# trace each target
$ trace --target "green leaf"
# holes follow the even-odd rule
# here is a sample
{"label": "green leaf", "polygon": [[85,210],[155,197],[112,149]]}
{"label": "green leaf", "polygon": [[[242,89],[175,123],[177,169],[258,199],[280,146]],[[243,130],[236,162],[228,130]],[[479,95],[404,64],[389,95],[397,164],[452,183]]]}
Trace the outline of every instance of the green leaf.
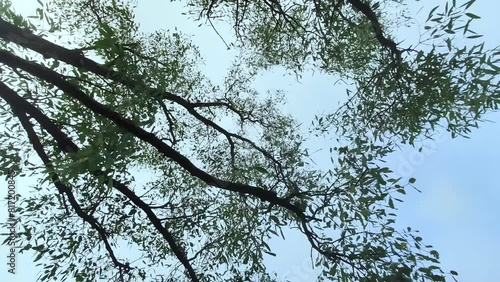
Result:
{"label": "green leaf", "polygon": [[483,35],[476,34],[476,35],[467,36],[466,38],[471,39],[479,38],[483,36]]}
{"label": "green leaf", "polygon": [[111,38],[103,38],[99,40],[97,40],[94,44],[95,48],[100,49],[106,50],[107,49],[111,49],[114,45],[114,40]]}
{"label": "green leaf", "polygon": [[478,19],[482,18],[472,13],[466,13],[464,14],[470,18],[474,19]]}
{"label": "green leaf", "polygon": [[389,207],[393,209],[394,209],[394,203],[391,197],[388,202]]}
{"label": "green leaf", "polygon": [[252,169],[262,173],[268,174],[268,171],[263,167],[258,165],[254,165],[252,168]]}
{"label": "green leaf", "polygon": [[434,13],[439,7],[440,6],[436,6],[432,9],[431,10],[428,15],[428,17],[426,21],[426,22],[430,20],[432,17]]}
{"label": "green leaf", "polygon": [[39,252],[38,254],[33,261],[34,262],[36,262],[41,259],[44,253],[43,252]]}
{"label": "green leaf", "polygon": [[475,2],[477,0],[470,0],[468,1],[461,5],[463,6],[460,7],[465,7],[466,10],[470,8]]}

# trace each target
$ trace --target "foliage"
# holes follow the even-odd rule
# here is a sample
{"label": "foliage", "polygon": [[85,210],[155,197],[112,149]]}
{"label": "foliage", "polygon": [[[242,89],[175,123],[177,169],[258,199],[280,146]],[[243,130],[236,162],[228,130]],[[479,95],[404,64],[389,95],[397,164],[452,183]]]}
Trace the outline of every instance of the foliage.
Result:
{"label": "foliage", "polygon": [[[77,281],[115,280],[120,281],[277,281],[262,262],[265,255],[275,255],[268,244],[270,238],[283,236],[284,230],[297,229],[310,243],[315,264],[321,271],[318,281],[444,281],[447,275],[439,266],[439,254],[411,229],[395,230],[395,204],[416,179],[394,179],[389,168],[383,165],[384,158],[402,143],[414,144],[418,137],[430,138],[437,127],[444,125],[453,136],[466,135],[486,111],[497,109],[500,93],[498,87],[498,50],[486,51],[482,44],[458,46],[457,33],[472,40],[478,37],[469,26],[478,16],[467,12],[474,0],[459,5],[454,1],[430,12],[425,28],[427,37],[416,45],[405,47],[390,37],[390,28],[409,18],[381,13],[391,7],[402,8],[400,1],[388,0],[374,3],[357,0],[333,1],[223,0],[219,1],[189,0],[186,7],[201,19],[228,21],[235,29],[235,42],[231,45],[242,50],[222,85],[215,85],[199,71],[200,53],[180,31],[140,33],[131,1],[55,0],[39,6],[35,17],[26,19],[15,13],[6,0],[0,2],[1,121],[5,126],[0,135],[3,158],[0,168],[5,176],[13,162],[24,161],[24,170],[41,180],[33,194],[22,203],[21,214],[23,229],[18,243],[36,254],[35,259],[43,268],[40,281],[72,277]],[[256,75],[277,64],[299,75],[310,68],[353,82],[354,88],[345,105],[313,120],[312,136],[334,133],[340,146],[329,148],[333,165],[325,169],[314,164],[305,145],[311,136],[302,136],[298,121],[280,111],[286,97],[279,91],[262,95],[252,87]],[[122,253],[124,249],[132,250],[130,258]]]}

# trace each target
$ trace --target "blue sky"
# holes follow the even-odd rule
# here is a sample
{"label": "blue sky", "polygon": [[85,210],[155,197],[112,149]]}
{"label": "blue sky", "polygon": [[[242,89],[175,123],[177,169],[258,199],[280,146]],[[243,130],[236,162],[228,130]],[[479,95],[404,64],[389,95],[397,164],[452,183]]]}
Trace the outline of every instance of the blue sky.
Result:
{"label": "blue sky", "polygon": [[[500,190],[496,176],[500,171],[500,149],[497,144],[500,139],[500,114],[494,112],[486,117],[494,122],[481,123],[479,128],[469,135],[470,139],[459,138],[452,139],[444,133],[420,155],[415,148],[407,148],[390,156],[388,164],[400,175],[417,179],[416,185],[422,192],[409,191],[404,203],[399,205],[399,227],[409,226],[419,230],[426,243],[431,244],[440,252],[444,269],[452,269],[459,272],[459,281],[466,282],[497,281],[496,269],[500,262],[500,204]],[[215,82],[222,80],[231,61],[230,55],[220,56],[225,52],[225,45],[210,27],[201,27],[180,14],[179,4],[164,0],[139,1],[137,16],[143,32],[161,28],[172,29],[177,26],[184,32],[193,34],[193,41],[198,45],[205,60],[203,68]],[[260,77],[256,82],[257,89],[281,88],[287,91],[288,106],[284,109],[308,125],[314,114],[332,110],[343,97],[344,87],[334,85],[333,79],[319,74],[307,74],[298,85],[293,76],[284,76],[282,71],[274,70]],[[278,256],[268,260],[269,267],[294,281],[311,281],[315,274],[310,270],[308,245],[301,236],[289,236],[285,242],[274,241],[272,246],[276,249]],[[478,0],[471,11],[483,18],[474,24],[476,31],[485,35],[483,39],[489,47],[500,45],[500,36],[498,36],[500,3],[496,1]],[[9,281],[33,281],[37,271],[31,265],[29,256],[22,256],[18,266],[19,274]],[[27,12],[39,6],[35,0],[13,0],[19,12]],[[418,16],[426,18],[428,11],[439,1],[418,1],[415,7],[425,6]],[[19,179],[18,192],[24,194],[29,184],[28,179]],[[229,28],[219,27],[219,31],[225,38],[230,38]],[[6,272],[6,265],[2,262],[0,268],[2,275]],[[328,144],[315,142],[316,150]],[[6,218],[3,208],[0,212],[0,218]],[[7,252],[6,247],[2,246],[1,255]],[[320,152],[317,157],[321,159]]]}

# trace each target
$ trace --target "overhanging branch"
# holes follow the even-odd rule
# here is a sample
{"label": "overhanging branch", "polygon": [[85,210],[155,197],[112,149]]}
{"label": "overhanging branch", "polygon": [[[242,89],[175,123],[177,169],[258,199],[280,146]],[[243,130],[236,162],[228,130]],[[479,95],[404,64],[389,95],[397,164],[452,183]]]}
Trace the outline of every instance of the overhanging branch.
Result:
{"label": "overhanging branch", "polygon": [[369,4],[364,3],[362,0],[347,0],[350,4],[367,17],[370,21],[372,25],[373,32],[375,33],[375,37],[379,42],[382,46],[388,48],[393,54],[394,58],[399,62],[401,59],[401,52],[398,50],[397,45],[392,39],[387,38],[384,34],[382,27],[379,20],[377,16]]}
{"label": "overhanging branch", "polygon": [[250,185],[222,180],[202,170],[196,166],[186,157],[161,140],[154,134],[143,129],[135,124],[130,120],[125,118],[117,112],[98,102],[91,98],[76,86],[68,82],[58,73],[44,66],[39,65],[33,62],[27,61],[5,50],[0,50],[0,62],[5,64],[14,69],[18,68],[23,70],[38,78],[50,83],[57,87],[95,113],[103,116],[114,122],[118,126],[126,130],[134,135],[141,140],[151,145],[164,155],[173,160],[192,175],[209,185],[230,191],[243,193],[251,195],[269,203],[280,206],[292,212],[301,219],[307,218],[303,210],[286,199],[280,197],[274,192]]}
{"label": "overhanging branch", "polygon": [[[68,49],[53,43],[38,36],[28,31],[7,22],[0,18],[0,38],[30,49],[46,57],[60,60],[77,68],[83,69],[105,78],[121,84],[132,90],[137,89],[138,84],[151,98],[168,100],[181,106],[202,123],[213,128],[226,137],[230,146],[232,158],[234,155],[234,144],[232,138],[245,142],[261,153],[275,164],[278,174],[283,177],[281,165],[277,159],[269,152],[260,147],[254,142],[242,136],[228,131],[216,123],[200,114],[196,109],[197,107],[210,105],[210,103],[192,103],[180,96],[170,92],[148,86],[142,81],[136,81],[123,74],[98,63],[86,57],[78,51]],[[231,111],[241,115],[234,107],[228,107]]]}
{"label": "overhanging branch", "polygon": [[[111,259],[114,265],[119,268],[120,272],[127,272],[131,270],[131,267],[127,264],[120,262],[115,255],[108,238],[108,235],[103,226],[100,225],[94,217],[88,214],[83,210],[72,192],[71,188],[62,183],[58,175],[53,170],[52,164],[31,124],[25,111],[14,105],[10,104],[12,110],[21,123],[28,136],[30,142],[38,155],[51,175],[51,180],[61,194],[66,195],[71,206],[78,216],[81,218],[96,230],[100,236]],[[6,86],[3,82],[0,82],[0,92],[4,91]]]}
{"label": "overhanging branch", "polygon": [[[43,128],[48,131],[55,140],[64,153],[68,153],[75,152],[79,150],[78,146],[64,133],[53,123],[51,119],[44,115],[41,111],[18,95],[4,83],[0,81],[0,97],[4,99],[11,107],[22,123],[35,150],[44,163],[47,168],[51,171],[52,165],[29,121],[26,115],[27,113],[38,121]],[[193,282],[199,281],[196,273],[185,255],[185,253],[177,243],[171,233],[162,225],[161,221],[152,210],[153,209],[124,184],[117,180],[109,178],[105,180],[111,180],[113,186],[146,213],[150,221],[165,239],[176,256],[186,269]],[[68,197],[71,205],[77,204],[75,199],[69,188],[60,182],[59,177],[54,174],[52,176],[54,185],[62,193],[64,192]],[[106,239],[104,230],[100,231],[93,222],[91,216],[87,214],[79,207],[74,208],[78,215],[91,224],[98,231],[102,238]],[[113,255],[112,250],[107,241],[105,241],[106,247],[112,258],[115,265],[122,267]],[[97,171],[92,174],[99,177],[102,172]]]}

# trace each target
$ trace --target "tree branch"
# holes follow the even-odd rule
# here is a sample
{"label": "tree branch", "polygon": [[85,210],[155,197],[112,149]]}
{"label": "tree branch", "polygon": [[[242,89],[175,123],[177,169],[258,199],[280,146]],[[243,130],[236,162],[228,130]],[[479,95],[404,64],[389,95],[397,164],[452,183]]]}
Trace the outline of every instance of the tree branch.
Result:
{"label": "tree branch", "polygon": [[[15,105],[10,104],[12,110],[18,118],[27,134],[30,142],[47,169],[51,175],[52,181],[60,193],[66,195],[71,206],[78,216],[94,228],[99,234],[111,259],[115,266],[119,268],[120,272],[123,271],[127,272],[131,270],[131,268],[128,264],[119,262],[114,253],[108,239],[108,235],[106,231],[97,221],[94,217],[84,212],[74,196],[70,188],[61,182],[59,177],[53,170],[53,166],[40,141],[40,140],[35,132],[31,123],[25,111]],[[4,91],[6,86],[10,90],[3,82],[0,82],[0,92]]]}
{"label": "tree branch", "polygon": [[192,175],[203,181],[208,185],[231,191],[238,192],[251,195],[265,201],[282,207],[292,212],[301,219],[307,218],[303,210],[286,199],[277,196],[275,192],[249,185],[222,180],[202,170],[195,165],[186,157],[159,139],[156,135],[141,128],[128,119],[104,105],[96,101],[88,96],[76,86],[66,81],[60,74],[45,67],[18,57],[9,52],[4,50],[0,50],[0,62],[4,63],[12,68],[19,68],[41,79],[54,85],[95,113],[103,116],[114,122],[118,126],[126,130],[134,135],[141,140],[151,145],[164,155],[173,160]]}
{"label": "tree branch", "polygon": [[401,52],[398,50],[397,45],[394,41],[388,38],[384,35],[383,30],[377,16],[373,10],[370,5],[365,3],[360,0],[347,0],[350,4],[367,17],[370,21],[372,25],[373,30],[375,34],[375,37],[383,47],[390,49],[397,61],[400,62],[401,58]]}
{"label": "tree branch", "polygon": [[[15,92],[2,82],[0,82],[0,96],[8,103],[18,116],[34,113],[34,118],[39,122],[41,126],[49,132],[65,153],[75,152],[79,150],[78,146],[67,136],[46,116],[38,109],[16,94]],[[185,253],[177,243],[170,232],[162,225],[161,221],[147,204],[143,201],[131,190],[124,184],[117,180],[109,178],[105,180],[111,180],[114,187],[145,212],[151,222],[154,226],[163,236],[178,259],[184,266],[187,270],[192,280],[196,282],[199,281],[198,277],[190,263],[186,257]],[[32,138],[28,132],[30,139],[35,149],[48,169],[52,167],[50,161],[44,152],[40,150],[36,144],[40,143],[36,135],[37,140],[31,140]],[[54,183],[58,189],[64,188],[58,178]],[[97,171],[92,174],[99,177],[103,172]],[[65,148],[71,148],[70,152]],[[63,147],[61,144],[65,144]]]}

